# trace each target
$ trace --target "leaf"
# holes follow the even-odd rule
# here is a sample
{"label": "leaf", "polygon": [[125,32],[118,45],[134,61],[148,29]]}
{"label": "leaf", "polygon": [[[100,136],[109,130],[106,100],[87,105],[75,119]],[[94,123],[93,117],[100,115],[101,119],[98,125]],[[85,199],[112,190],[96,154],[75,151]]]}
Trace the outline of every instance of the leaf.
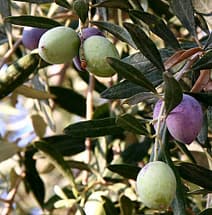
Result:
{"label": "leaf", "polygon": [[124,163],[137,163],[141,161],[147,156],[148,156],[148,150],[150,149],[152,142],[152,140],[148,138],[143,138],[145,139],[141,142],[137,143],[133,143],[126,147],[126,148],[121,154],[121,158],[122,158]]}
{"label": "leaf", "polygon": [[144,135],[148,135],[148,131],[147,131],[145,126],[145,122],[140,120],[136,118],[130,114],[125,114],[123,115],[118,117],[116,122],[117,126],[118,126],[124,129],[125,130],[129,131],[136,134]]}
{"label": "leaf", "polygon": [[92,21],[91,23],[99,27],[100,28],[105,30],[111,33],[112,34],[118,39],[129,44],[130,45],[134,48],[136,48],[136,46],[129,33],[126,29],[118,25],[112,23],[101,21]]}
{"label": "leaf", "polygon": [[54,2],[60,6],[68,9],[71,9],[71,6],[67,0],[55,0],[52,2]]}
{"label": "leaf", "polygon": [[14,1],[26,2],[40,4],[52,3],[55,1],[53,0],[16,0]]}
{"label": "leaf", "polygon": [[127,10],[131,8],[130,3],[129,5],[128,0],[106,0],[102,1],[97,4],[93,5],[93,7],[99,7],[114,8],[118,8],[123,10]]}
{"label": "leaf", "polygon": [[125,195],[124,194],[120,196],[119,200],[121,215],[132,215],[133,213],[133,204],[130,198],[129,198]]}
{"label": "leaf", "polygon": [[211,31],[210,35],[209,35],[207,40],[204,46],[205,51],[206,49],[211,47],[212,43],[212,33]]}
{"label": "leaf", "polygon": [[101,196],[103,200],[103,207],[105,211],[105,214],[110,215],[119,215],[118,211],[113,202],[107,197],[103,195]]}
{"label": "leaf", "polygon": [[22,85],[20,86],[15,89],[15,93],[20,94],[26,97],[34,99],[41,99],[39,100],[48,99],[52,99],[56,97],[48,92],[40,90],[38,90],[34,88],[30,87],[26,85]]}
{"label": "leaf", "polygon": [[177,215],[186,215],[186,203],[185,190],[183,184],[181,180],[180,175],[178,170],[174,164],[171,157],[170,150],[169,138],[170,136],[167,128],[165,124],[165,126],[163,130],[162,140],[163,144],[161,150],[163,154],[164,159],[166,162],[172,169],[175,175],[176,179],[176,192],[175,197],[172,203],[173,211],[174,214]]}
{"label": "leaf", "polygon": [[3,74],[1,74],[0,79],[0,98],[2,98],[6,96],[26,81],[30,75],[36,71],[37,66],[39,62],[39,56],[36,54],[27,54],[19,59],[9,66]]}
{"label": "leaf", "polygon": [[186,92],[185,93],[192,96],[200,102],[206,105],[207,106],[212,106],[212,94],[211,92],[207,92],[201,93],[202,92],[198,93]]}
{"label": "leaf", "polygon": [[0,0],[0,13],[2,16],[3,17],[10,16],[11,15],[10,2],[9,0]]}
{"label": "leaf", "polygon": [[101,119],[97,119],[84,121],[69,125],[64,129],[64,133],[73,137],[96,137],[108,135],[119,135],[123,132],[122,128],[118,127],[116,124],[116,119],[114,118],[105,118]]}
{"label": "leaf", "polygon": [[168,73],[164,73],[165,90],[164,95],[165,93],[165,105],[166,115],[168,115],[182,100],[183,96],[182,89],[179,83],[173,76]]}
{"label": "leaf", "polygon": [[42,208],[44,204],[45,193],[45,189],[44,184],[36,168],[36,161],[33,159],[34,153],[37,151],[33,148],[29,148],[25,153],[24,164],[26,169],[25,170],[25,181],[29,187],[30,189],[30,191],[32,191],[36,199],[39,203]]}
{"label": "leaf", "polygon": [[181,162],[177,164],[178,169],[182,178],[193,183],[209,190],[212,191],[212,180],[211,182],[212,175],[212,171],[201,166],[195,164],[183,162]]}
{"label": "leaf", "polygon": [[128,98],[138,93],[140,93],[147,90],[138,85],[126,80],[125,80],[105,90],[101,93],[101,97],[107,99],[121,99]]}
{"label": "leaf", "polygon": [[20,16],[9,16],[5,18],[5,21],[16,25],[27,26],[42,28],[49,29],[54,27],[61,26],[61,24],[54,20],[49,18],[36,16],[24,15]]}
{"label": "leaf", "polygon": [[121,60],[109,57],[108,56],[107,60],[110,65],[123,77],[128,80],[149,90],[157,94],[157,92],[154,87],[152,83],[144,76],[142,72],[138,70],[134,67],[129,64],[126,63],[121,61]]}
{"label": "leaf", "polygon": [[211,50],[207,52],[204,55],[192,65],[192,69],[195,70],[211,69],[212,67],[212,50]]}
{"label": "leaf", "polygon": [[195,20],[194,15],[194,11],[193,7],[192,2],[191,0],[185,0],[181,1],[175,0],[171,0],[170,4],[172,9],[174,12],[174,13],[179,19],[184,26],[189,31],[192,36],[196,37]]}
{"label": "leaf", "polygon": [[31,116],[32,124],[35,132],[38,137],[42,138],[45,134],[47,126],[47,125],[43,118],[40,114],[34,114],[32,115]]}
{"label": "leaf", "polygon": [[65,161],[60,153],[52,147],[51,146],[50,144],[46,144],[45,142],[38,141],[34,143],[35,147],[41,151],[46,155],[49,160],[58,170],[69,182],[72,187],[72,190],[75,197],[77,197],[78,193],[75,182],[74,177],[71,170],[68,165],[66,161]]}
{"label": "leaf", "polygon": [[66,88],[62,87],[54,86],[50,86],[49,89],[51,94],[55,95],[55,97],[54,102],[61,107],[66,110],[70,112],[78,115],[84,117],[86,114],[86,99],[80,94],[71,89]]}
{"label": "leaf", "polygon": [[165,69],[159,52],[152,40],[148,38],[146,34],[144,32],[139,25],[137,25],[129,23],[124,23],[124,25],[131,35],[132,38],[138,48],[145,57],[151,61],[153,65],[154,65],[161,71],[165,71]]}
{"label": "leaf", "polygon": [[80,19],[82,23],[86,23],[85,22],[88,16],[89,6],[88,2],[85,0],[75,0],[73,3],[73,8],[75,12],[76,12]]}
{"label": "leaf", "polygon": [[138,174],[141,169],[140,167],[128,164],[112,164],[114,165],[109,165],[107,168],[111,171],[117,173],[125,178],[129,179],[133,179],[136,180]]}
{"label": "leaf", "polygon": [[135,105],[139,103],[144,102],[147,100],[151,99],[155,99],[158,98],[156,95],[150,92],[143,92],[136,94],[133,96],[132,96],[124,101],[124,104],[133,105]]}
{"label": "leaf", "polygon": [[47,144],[48,144],[57,151],[63,156],[72,156],[81,152],[85,150],[85,143],[84,145],[85,138],[81,137],[72,138],[72,137],[65,135],[55,135],[51,136],[42,138],[42,142],[43,141]]}
{"label": "leaf", "polygon": [[197,215],[211,215],[212,213],[212,208],[208,208],[204,210]]}
{"label": "leaf", "polygon": [[20,149],[20,148],[15,145],[16,144],[8,143],[0,143],[0,162],[4,161],[10,158],[17,153]]}
{"label": "leaf", "polygon": [[161,18],[158,17],[149,13],[136,10],[132,10],[131,12],[130,10],[130,15],[137,17],[147,24],[151,31],[164,40],[164,42],[171,46],[172,48],[177,50],[180,49],[180,45],[179,45],[178,41],[172,32],[166,25]]}

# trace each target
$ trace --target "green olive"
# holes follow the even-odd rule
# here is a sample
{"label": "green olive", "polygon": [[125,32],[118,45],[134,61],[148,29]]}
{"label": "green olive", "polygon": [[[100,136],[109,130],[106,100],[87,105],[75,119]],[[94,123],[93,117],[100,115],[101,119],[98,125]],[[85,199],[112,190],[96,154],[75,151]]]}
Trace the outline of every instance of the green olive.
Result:
{"label": "green olive", "polygon": [[63,26],[59,26],[51,29],[46,32],[41,36],[38,47],[38,51],[41,58],[48,63],[53,64],[59,64],[69,62],[73,61],[72,60],[78,53],[80,45],[80,39],[78,35],[72,28]]}
{"label": "green olive", "polygon": [[144,205],[150,208],[157,209],[166,209],[171,203],[175,195],[176,189],[176,179],[174,174],[172,170],[169,166],[169,165],[163,162],[159,161],[155,161],[149,163],[142,168],[138,175],[136,180],[136,184],[137,192],[140,197],[140,198]]}
{"label": "green olive", "polygon": [[107,38],[100,36],[96,35],[90,37],[84,41],[83,46],[83,52],[85,60],[87,65],[86,69],[91,73],[92,73],[97,76],[102,77],[109,77],[113,76],[116,72],[109,64],[106,59],[108,57],[120,58],[117,50],[113,43],[111,43]]}

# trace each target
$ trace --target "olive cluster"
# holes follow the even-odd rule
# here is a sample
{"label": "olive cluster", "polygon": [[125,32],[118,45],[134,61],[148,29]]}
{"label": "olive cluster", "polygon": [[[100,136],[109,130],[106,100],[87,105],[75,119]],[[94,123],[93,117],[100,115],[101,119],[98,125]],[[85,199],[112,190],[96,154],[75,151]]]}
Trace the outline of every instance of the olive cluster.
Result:
{"label": "olive cluster", "polygon": [[104,77],[109,77],[114,75],[115,73],[114,69],[108,64],[106,58],[109,57],[120,58],[117,50],[113,43],[103,35],[103,34],[99,29],[92,27],[82,29],[80,33],[78,33],[73,29],[69,27],[62,26],[58,26],[50,29],[44,29],[29,27],[24,27],[22,40],[25,47],[31,50],[38,48],[38,52],[41,58],[45,61],[50,64],[60,64],[70,62],[73,60],[74,63],[77,68],[86,70],[91,73],[97,76]]}

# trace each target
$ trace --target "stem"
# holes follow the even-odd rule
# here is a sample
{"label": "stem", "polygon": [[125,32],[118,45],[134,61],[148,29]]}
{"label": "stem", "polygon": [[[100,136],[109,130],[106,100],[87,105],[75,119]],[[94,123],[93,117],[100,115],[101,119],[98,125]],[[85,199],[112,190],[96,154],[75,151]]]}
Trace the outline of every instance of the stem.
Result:
{"label": "stem", "polygon": [[[89,83],[87,92],[86,103],[86,120],[91,120],[93,115],[93,92],[95,84],[95,80],[93,75],[90,72],[89,77]],[[91,138],[86,138],[85,143],[86,150],[85,151],[85,162],[89,164],[91,160]],[[88,173],[86,170],[84,177],[83,183],[86,184],[87,184],[88,177]]]}
{"label": "stem", "polygon": [[165,103],[163,100],[162,103],[158,117],[157,122],[156,134],[154,148],[154,154],[153,161],[157,161],[158,159],[159,144],[161,146],[160,132],[161,128],[161,123],[163,119],[163,116],[162,116],[164,112],[165,108]]}

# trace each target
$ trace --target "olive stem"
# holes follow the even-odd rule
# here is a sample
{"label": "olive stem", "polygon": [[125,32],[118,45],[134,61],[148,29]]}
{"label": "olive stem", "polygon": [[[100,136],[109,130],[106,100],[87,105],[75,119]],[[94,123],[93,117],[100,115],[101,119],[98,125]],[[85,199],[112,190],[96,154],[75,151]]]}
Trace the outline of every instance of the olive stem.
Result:
{"label": "olive stem", "polygon": [[159,144],[160,145],[161,145],[160,134],[161,123],[163,119],[162,115],[163,115],[165,108],[165,103],[163,100],[162,102],[159,114],[158,115],[157,123],[156,134],[154,148],[154,154],[153,161],[157,161],[158,159]]}
{"label": "olive stem", "polygon": [[[93,115],[93,92],[95,84],[95,80],[93,75],[90,72],[89,74],[89,83],[87,91],[86,102],[86,120],[91,120]],[[89,164],[91,160],[91,140],[90,138],[86,138],[85,143],[86,150],[85,151],[85,162]],[[86,170],[84,177],[83,183],[87,184],[88,177],[88,173]]]}

